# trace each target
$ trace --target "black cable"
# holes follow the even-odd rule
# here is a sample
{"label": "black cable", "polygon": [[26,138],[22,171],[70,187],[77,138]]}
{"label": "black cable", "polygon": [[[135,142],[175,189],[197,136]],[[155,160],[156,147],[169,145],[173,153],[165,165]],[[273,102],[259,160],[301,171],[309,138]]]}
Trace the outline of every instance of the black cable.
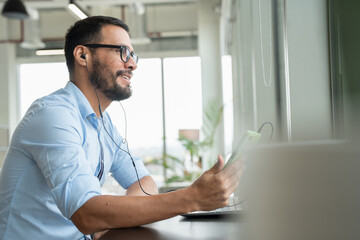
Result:
{"label": "black cable", "polygon": [[100,114],[101,121],[105,131],[112,141],[118,148],[119,149],[128,154],[131,160],[134,167],[137,178],[138,183],[143,193],[149,196],[151,196],[151,194],[147,193],[143,188],[141,184],[136,166],[132,156],[130,152],[129,153],[128,143],[126,139],[127,129],[127,125],[126,114],[124,109],[120,102],[125,118],[125,138],[123,138],[122,143],[126,144],[127,150],[122,149],[116,142],[110,134],[106,128],[104,122],[102,111],[99,98],[94,84],[93,83],[89,70],[88,70],[86,58],[85,59],[86,67],[90,81],[94,89],[98,102],[98,106]]}
{"label": "black cable", "polygon": [[263,127],[265,126],[263,125],[269,124],[271,127],[271,132],[269,140],[270,143],[271,141],[273,136],[273,132],[274,128],[272,123],[270,122],[264,122],[260,127],[257,132],[260,133],[261,132]]}

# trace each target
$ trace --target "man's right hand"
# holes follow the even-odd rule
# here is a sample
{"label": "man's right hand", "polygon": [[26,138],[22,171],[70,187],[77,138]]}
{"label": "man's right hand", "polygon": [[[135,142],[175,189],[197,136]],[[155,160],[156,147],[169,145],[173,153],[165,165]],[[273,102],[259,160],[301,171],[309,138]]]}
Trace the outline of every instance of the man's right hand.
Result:
{"label": "man's right hand", "polygon": [[241,160],[237,160],[227,167],[223,169],[224,165],[224,161],[223,157],[219,155],[218,158],[218,162],[210,169],[203,173],[189,188],[190,193],[194,201],[195,209],[207,211],[226,206],[228,203],[229,196],[235,191],[239,183],[239,181],[243,171],[243,165]]}

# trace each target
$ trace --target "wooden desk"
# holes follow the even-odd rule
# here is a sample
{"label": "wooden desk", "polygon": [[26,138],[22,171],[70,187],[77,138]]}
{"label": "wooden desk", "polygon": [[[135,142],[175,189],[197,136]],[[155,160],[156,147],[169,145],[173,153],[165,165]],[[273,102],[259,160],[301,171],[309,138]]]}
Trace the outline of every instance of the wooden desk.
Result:
{"label": "wooden desk", "polygon": [[242,216],[240,215],[236,217],[216,218],[202,218],[192,219],[179,216],[165,220],[135,228],[115,229],[111,230],[101,237],[100,240],[118,240],[122,239],[131,240],[195,240],[239,240],[242,233],[242,229],[241,226]]}

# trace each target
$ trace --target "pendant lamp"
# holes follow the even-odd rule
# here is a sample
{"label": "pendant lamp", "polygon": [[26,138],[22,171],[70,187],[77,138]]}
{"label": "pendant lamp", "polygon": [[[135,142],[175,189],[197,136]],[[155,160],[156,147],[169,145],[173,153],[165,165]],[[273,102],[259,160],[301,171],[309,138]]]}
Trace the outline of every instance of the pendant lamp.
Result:
{"label": "pendant lamp", "polygon": [[24,19],[29,17],[29,16],[23,3],[21,0],[7,0],[2,10],[2,14],[4,17],[16,19]]}

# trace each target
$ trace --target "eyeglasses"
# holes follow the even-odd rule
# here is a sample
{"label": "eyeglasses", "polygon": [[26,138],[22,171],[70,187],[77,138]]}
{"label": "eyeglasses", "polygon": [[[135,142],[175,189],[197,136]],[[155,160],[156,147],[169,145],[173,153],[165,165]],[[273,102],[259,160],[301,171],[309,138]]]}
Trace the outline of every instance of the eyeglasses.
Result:
{"label": "eyeglasses", "polygon": [[133,52],[126,46],[120,45],[99,44],[84,44],[82,45],[87,47],[94,48],[114,48],[119,50],[121,60],[125,63],[127,63],[130,59],[131,56],[137,64],[138,60],[138,56]]}

